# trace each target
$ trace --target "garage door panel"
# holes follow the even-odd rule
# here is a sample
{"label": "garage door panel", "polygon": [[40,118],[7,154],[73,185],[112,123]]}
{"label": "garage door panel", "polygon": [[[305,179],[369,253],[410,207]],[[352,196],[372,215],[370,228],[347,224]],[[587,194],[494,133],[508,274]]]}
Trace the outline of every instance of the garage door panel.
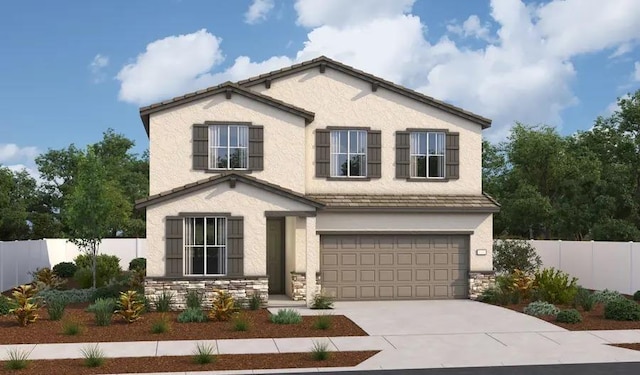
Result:
{"label": "garage door panel", "polygon": [[466,298],[468,291],[468,274],[469,236],[420,235],[335,235],[333,236],[321,236],[321,265],[323,290],[339,300],[376,299],[433,299]]}

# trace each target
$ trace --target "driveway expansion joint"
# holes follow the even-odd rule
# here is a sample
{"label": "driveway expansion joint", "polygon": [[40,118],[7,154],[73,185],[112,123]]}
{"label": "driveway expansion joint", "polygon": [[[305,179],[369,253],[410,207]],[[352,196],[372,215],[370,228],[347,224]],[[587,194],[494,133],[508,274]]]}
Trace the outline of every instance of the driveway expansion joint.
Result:
{"label": "driveway expansion joint", "polygon": [[386,336],[382,336],[383,339],[390,344],[393,348],[397,350],[397,348],[394,344],[393,346],[393,343],[388,340]]}
{"label": "driveway expansion joint", "polygon": [[495,337],[493,336],[489,333],[485,333],[485,335],[486,335],[499,343],[506,347],[507,347],[507,345]]}

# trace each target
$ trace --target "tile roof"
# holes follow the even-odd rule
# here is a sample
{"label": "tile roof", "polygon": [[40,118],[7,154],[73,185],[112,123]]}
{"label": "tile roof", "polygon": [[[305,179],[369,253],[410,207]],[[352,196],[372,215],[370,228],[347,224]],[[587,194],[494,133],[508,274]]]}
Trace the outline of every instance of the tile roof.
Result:
{"label": "tile roof", "polygon": [[486,195],[429,195],[369,194],[309,194],[307,197],[325,204],[325,210],[370,210],[377,209],[411,211],[450,212],[498,212],[500,206],[494,199]]}
{"label": "tile roof", "polygon": [[304,71],[314,67],[323,66],[331,68],[361,79],[369,82],[373,85],[378,86],[440,109],[479,124],[485,129],[490,127],[492,120],[437,99],[386,80],[324,56],[320,57],[284,68],[239,81],[238,85],[250,87],[269,80],[278,78]]}

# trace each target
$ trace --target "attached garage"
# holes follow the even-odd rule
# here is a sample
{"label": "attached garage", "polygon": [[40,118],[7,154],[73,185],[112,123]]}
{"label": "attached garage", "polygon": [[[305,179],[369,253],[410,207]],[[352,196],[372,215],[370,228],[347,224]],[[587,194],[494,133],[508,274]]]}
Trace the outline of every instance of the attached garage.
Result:
{"label": "attached garage", "polygon": [[339,300],[449,299],[467,298],[469,289],[468,279],[469,271],[469,235],[437,235],[341,234],[339,235],[321,235],[320,242],[321,275],[322,289]]}

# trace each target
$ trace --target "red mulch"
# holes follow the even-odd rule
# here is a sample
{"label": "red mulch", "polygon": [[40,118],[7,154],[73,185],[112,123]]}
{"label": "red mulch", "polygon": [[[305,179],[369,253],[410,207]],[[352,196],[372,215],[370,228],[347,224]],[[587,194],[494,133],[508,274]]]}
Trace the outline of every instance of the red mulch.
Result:
{"label": "red mulch", "polygon": [[84,366],[82,359],[62,360],[38,360],[30,361],[26,369],[16,371],[5,369],[5,362],[0,362],[0,374],[40,375],[45,374],[76,374],[80,375],[114,373],[186,372],[193,371],[264,369],[298,368],[333,367],[348,367],[355,366],[379,352],[375,351],[360,351],[358,352],[331,352],[329,359],[322,361],[312,359],[310,353],[253,354],[247,355],[218,355],[214,363],[201,365],[193,363],[191,356],[173,356],[106,359],[104,364],[97,368],[89,368]]}
{"label": "red mulch", "polygon": [[[367,336],[366,332],[343,315],[333,315],[332,326],[329,330],[318,330],[313,328],[315,317],[305,315],[301,324],[287,325],[280,325],[269,322],[269,314],[266,309],[241,311],[249,322],[249,330],[244,332],[234,331],[232,322],[177,323],[178,312],[165,313],[171,324],[171,331],[160,334],[151,333],[152,323],[160,319],[163,314],[156,312],[144,313],[140,320],[130,324],[125,323],[115,314],[111,326],[96,326],[93,314],[83,311],[88,304],[68,305],[62,321],[50,321],[45,309],[39,309],[40,319],[26,327],[20,327],[13,316],[0,316],[0,344],[68,343],[73,342],[106,342],[129,341],[186,340],[204,340],[223,339],[304,337]],[[65,336],[62,331],[64,320],[74,320],[82,324],[83,332],[76,336]]]}
{"label": "red mulch", "polygon": [[640,351],[640,343],[626,343],[622,344],[609,344],[609,345],[632,350]]}

